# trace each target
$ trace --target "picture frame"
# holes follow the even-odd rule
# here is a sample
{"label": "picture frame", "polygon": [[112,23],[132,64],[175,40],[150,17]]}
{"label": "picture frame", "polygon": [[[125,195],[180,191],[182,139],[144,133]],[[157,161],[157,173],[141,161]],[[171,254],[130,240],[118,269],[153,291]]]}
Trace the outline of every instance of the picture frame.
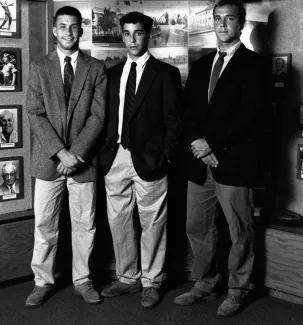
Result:
{"label": "picture frame", "polygon": [[303,180],[303,144],[298,144],[297,155],[297,178],[301,180]]}
{"label": "picture frame", "polygon": [[22,105],[0,105],[0,150],[6,149],[19,148],[23,147],[22,126]]}
{"label": "picture frame", "polygon": [[20,1],[22,0],[0,0],[0,38],[20,38],[21,36],[21,26]]}
{"label": "picture frame", "polygon": [[0,92],[7,92],[22,91],[22,77],[21,56],[21,48],[8,48],[0,47]]}
{"label": "picture frame", "polygon": [[23,157],[19,156],[12,157],[1,157],[0,160],[0,202],[20,199],[24,198],[24,180],[23,161]]}
{"label": "picture frame", "polygon": [[278,91],[283,90],[288,86],[288,82],[290,73],[291,65],[291,53],[279,53],[281,54],[276,54],[272,55],[271,60],[272,85],[275,90]]}

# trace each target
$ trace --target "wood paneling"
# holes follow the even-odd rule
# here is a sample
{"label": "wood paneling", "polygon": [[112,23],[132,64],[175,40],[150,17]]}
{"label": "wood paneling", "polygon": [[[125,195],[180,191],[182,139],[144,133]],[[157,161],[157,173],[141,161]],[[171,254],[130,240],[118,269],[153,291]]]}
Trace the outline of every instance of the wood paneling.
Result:
{"label": "wood paneling", "polygon": [[9,223],[0,225],[0,281],[10,280],[11,279],[28,275],[32,273],[30,266],[33,251],[34,233],[34,220],[22,221]]}
{"label": "wood paneling", "polygon": [[265,286],[274,289],[297,296],[303,297],[303,236],[270,228],[265,230],[265,257],[266,259]]}

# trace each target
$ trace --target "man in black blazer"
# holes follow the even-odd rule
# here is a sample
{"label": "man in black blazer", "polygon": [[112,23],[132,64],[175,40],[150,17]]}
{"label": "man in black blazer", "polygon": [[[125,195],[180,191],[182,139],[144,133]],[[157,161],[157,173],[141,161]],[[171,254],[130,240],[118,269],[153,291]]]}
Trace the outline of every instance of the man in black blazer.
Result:
{"label": "man in black blazer", "polygon": [[218,43],[218,51],[204,56],[193,64],[185,89],[185,128],[187,147],[188,196],[187,201],[187,233],[195,258],[192,271],[192,277],[196,282],[191,290],[175,299],[175,304],[190,305],[200,300],[217,298],[218,293],[219,275],[216,268],[217,240],[217,231],[215,219],[216,205],[220,204],[229,226],[232,243],[229,259],[229,289],[227,297],[218,309],[217,314],[223,316],[229,316],[236,313],[243,307],[244,297],[248,290],[254,260],[253,227],[253,209],[252,186],[257,178],[258,145],[256,140],[259,132],[259,124],[264,98],[264,69],[261,57],[244,46],[240,40],[241,31],[245,22],[245,8],[241,2],[230,0],[220,0],[215,6],[213,12],[215,31]]}
{"label": "man in black blazer", "polygon": [[[127,60],[109,69],[108,74],[108,109],[106,119],[106,143],[102,146],[101,163],[106,185],[108,218],[113,240],[116,262],[116,271],[118,280],[100,293],[106,297],[113,297],[126,293],[139,291],[143,285],[141,305],[145,307],[153,307],[159,302],[159,294],[158,290],[162,282],[166,245],[167,191],[167,168],[175,152],[180,129],[180,108],[182,91],[180,73],[178,69],[160,61],[151,56],[148,50],[148,44],[153,22],[152,18],[138,12],[131,12],[124,16],[120,21],[123,39],[128,52]],[[138,232],[134,225],[134,208],[137,204],[142,231],[139,245]]]}

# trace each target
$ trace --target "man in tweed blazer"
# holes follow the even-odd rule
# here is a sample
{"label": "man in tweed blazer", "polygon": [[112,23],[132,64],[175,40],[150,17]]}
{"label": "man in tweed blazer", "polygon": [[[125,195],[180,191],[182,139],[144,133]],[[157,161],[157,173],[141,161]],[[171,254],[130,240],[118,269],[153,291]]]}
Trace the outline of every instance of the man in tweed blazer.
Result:
{"label": "man in tweed blazer", "polygon": [[[31,266],[35,276],[35,289],[27,299],[26,306],[33,307],[41,305],[52,293],[55,279],[53,274],[58,235],[58,222],[63,195],[66,187],[69,193],[69,202],[72,232],[73,266],[73,281],[75,288],[75,293],[81,295],[86,303],[97,303],[101,301],[99,294],[93,289],[90,278],[88,263],[89,257],[93,247],[95,232],[96,177],[97,173],[96,150],[95,146],[102,130],[105,113],[106,70],[103,63],[85,54],[79,50],[79,40],[83,32],[81,26],[82,18],[80,12],[72,7],[62,7],[56,12],[53,33],[57,40],[58,45],[57,49],[46,56],[31,63],[27,99],[27,111],[33,136],[31,174],[36,178],[35,191],[35,242],[32,262]],[[66,81],[72,75],[72,81]]]}

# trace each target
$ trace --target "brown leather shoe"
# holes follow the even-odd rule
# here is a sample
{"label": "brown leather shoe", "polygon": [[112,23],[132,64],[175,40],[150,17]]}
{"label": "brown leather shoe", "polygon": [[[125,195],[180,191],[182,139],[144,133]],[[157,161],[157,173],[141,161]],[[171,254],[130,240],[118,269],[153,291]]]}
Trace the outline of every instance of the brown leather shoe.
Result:
{"label": "brown leather shoe", "polygon": [[158,290],[156,288],[152,287],[145,287],[143,289],[141,301],[141,306],[147,308],[151,308],[158,304],[160,299]]}
{"label": "brown leather shoe", "polygon": [[109,287],[104,289],[101,291],[101,295],[105,297],[115,297],[128,293],[133,293],[141,291],[141,284],[140,282],[136,282],[131,284],[127,284],[122,282],[118,281],[113,282]]}
{"label": "brown leather shoe", "polygon": [[97,304],[102,302],[102,300],[98,292],[93,288],[91,280],[86,282],[80,285],[78,285],[74,287],[75,293],[76,295],[81,296],[86,303],[93,304]]}
{"label": "brown leather shoe", "polygon": [[54,292],[54,290],[52,286],[43,287],[37,286],[36,285],[34,289],[32,292],[27,298],[25,304],[26,307],[28,307],[32,308],[37,307],[43,304]]}
{"label": "brown leather shoe", "polygon": [[217,299],[219,293],[215,292],[206,292],[193,287],[190,291],[179,296],[174,299],[174,303],[185,306],[189,306],[199,302],[203,300],[212,300]]}
{"label": "brown leather shoe", "polygon": [[217,311],[217,315],[223,316],[225,317],[232,316],[236,314],[241,311],[244,305],[245,293],[243,292],[236,293],[229,290],[227,297],[225,299],[219,307]]}

